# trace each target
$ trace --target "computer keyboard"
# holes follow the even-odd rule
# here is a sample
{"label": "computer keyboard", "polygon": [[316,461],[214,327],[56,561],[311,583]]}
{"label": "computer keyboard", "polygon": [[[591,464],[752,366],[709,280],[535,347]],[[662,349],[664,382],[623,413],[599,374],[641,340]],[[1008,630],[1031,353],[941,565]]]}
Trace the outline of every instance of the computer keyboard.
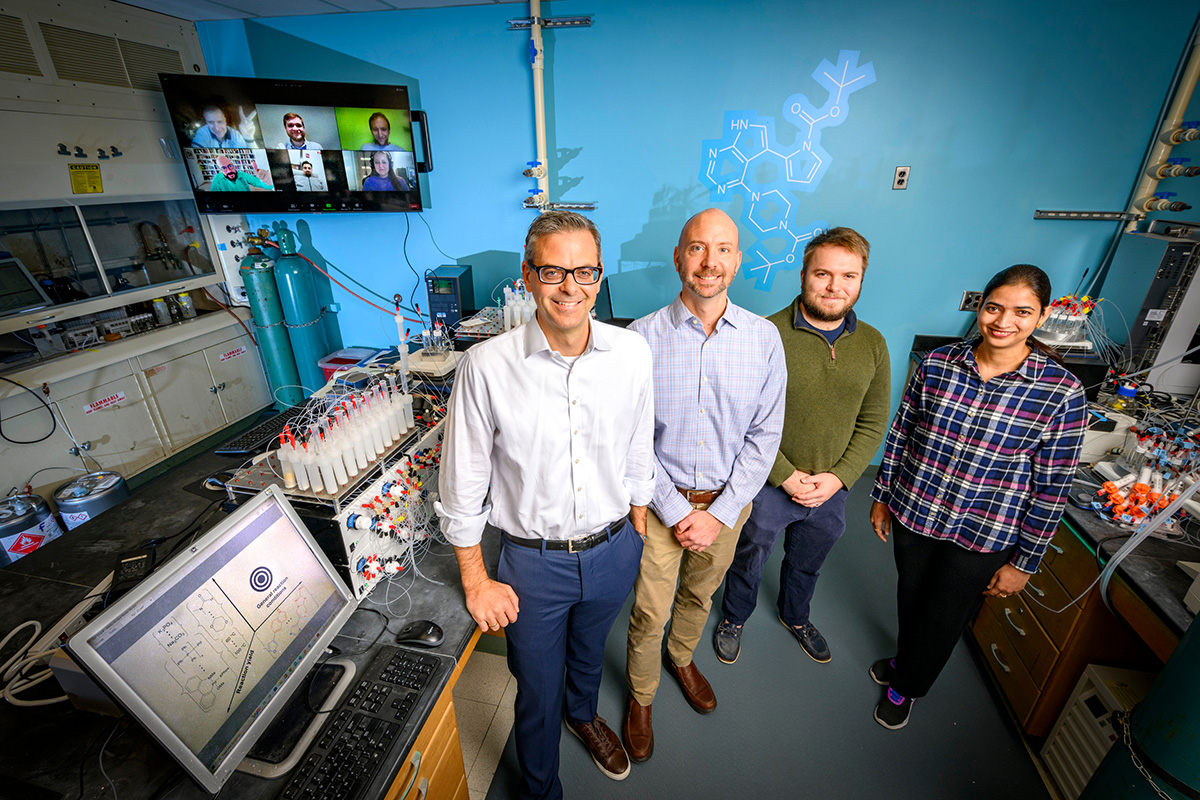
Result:
{"label": "computer keyboard", "polygon": [[258,453],[268,448],[279,436],[285,427],[306,413],[309,403],[302,403],[265,420],[214,451],[217,455],[245,455]]}
{"label": "computer keyboard", "polygon": [[414,710],[427,696],[441,665],[436,656],[385,646],[373,659],[300,764],[281,796],[287,800],[354,800],[367,796],[382,766],[396,747],[403,746],[405,729],[410,722]]}

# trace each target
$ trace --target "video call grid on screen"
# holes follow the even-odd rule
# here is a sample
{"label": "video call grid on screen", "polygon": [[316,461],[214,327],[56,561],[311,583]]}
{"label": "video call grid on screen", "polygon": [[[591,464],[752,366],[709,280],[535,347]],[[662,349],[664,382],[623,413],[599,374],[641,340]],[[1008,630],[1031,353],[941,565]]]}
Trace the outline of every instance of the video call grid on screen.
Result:
{"label": "video call grid on screen", "polygon": [[421,211],[421,204],[407,87],[164,74],[160,78],[199,210],[206,213],[331,211]]}
{"label": "video call grid on screen", "polygon": [[265,707],[287,681],[346,602],[345,593],[305,544],[291,519],[276,502],[266,502],[190,561],[185,567],[86,640],[95,653],[211,773],[217,769]]}

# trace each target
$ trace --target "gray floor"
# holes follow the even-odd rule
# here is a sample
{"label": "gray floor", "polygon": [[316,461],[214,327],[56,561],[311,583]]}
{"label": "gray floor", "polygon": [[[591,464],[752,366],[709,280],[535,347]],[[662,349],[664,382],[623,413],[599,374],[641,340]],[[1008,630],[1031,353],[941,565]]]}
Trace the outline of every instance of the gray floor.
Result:
{"label": "gray floor", "polygon": [[[560,773],[567,798],[686,798],[692,800],[738,796],[773,798],[1045,798],[1050,797],[1017,734],[964,640],[929,696],[915,703],[909,726],[893,733],[873,721],[872,712],[882,693],[866,674],[873,660],[892,653],[895,642],[895,571],[890,548],[875,537],[866,522],[871,474],[866,475],[848,501],[848,530],[826,563],[813,605],[812,620],[829,640],[834,660],[821,666],[807,657],[775,617],[780,550],[771,557],[756,613],[746,624],[741,655],[735,665],[720,664],[710,646],[720,595],[695,661],[713,686],[720,705],[712,715],[700,716],[687,706],[677,686],[665,675],[653,707],[656,748],[653,757],[620,783],[598,773],[579,741],[563,732]],[[624,665],[628,605],[609,635],[599,711],[618,732],[625,700]],[[486,797],[491,800],[515,797],[518,775],[514,744],[510,734]]]}

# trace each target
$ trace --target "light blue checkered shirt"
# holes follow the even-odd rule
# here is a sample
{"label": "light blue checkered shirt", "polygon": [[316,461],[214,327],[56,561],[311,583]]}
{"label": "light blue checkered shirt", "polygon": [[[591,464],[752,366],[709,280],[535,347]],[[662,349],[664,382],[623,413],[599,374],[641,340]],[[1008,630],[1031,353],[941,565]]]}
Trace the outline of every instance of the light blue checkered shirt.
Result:
{"label": "light blue checkered shirt", "polygon": [[674,526],[693,509],[675,487],[700,490],[725,489],[707,510],[725,525],[732,526],[763,485],[776,456],[781,435],[787,374],[779,332],[772,323],[730,302],[711,336],[706,336],[701,322],[688,310],[677,295],[673,303],[629,325],[648,340],[653,356],[655,411],[655,453],[658,475],[651,507],[666,526]]}

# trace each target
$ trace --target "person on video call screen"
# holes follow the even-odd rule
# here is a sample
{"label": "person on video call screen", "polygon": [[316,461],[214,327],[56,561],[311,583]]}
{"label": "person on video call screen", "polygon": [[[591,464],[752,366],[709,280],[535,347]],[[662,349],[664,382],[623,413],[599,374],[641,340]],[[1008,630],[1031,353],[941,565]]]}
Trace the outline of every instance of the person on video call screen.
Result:
{"label": "person on video call screen", "polygon": [[248,147],[246,140],[236,129],[229,127],[226,115],[223,109],[215,105],[205,106],[202,112],[204,124],[197,130],[192,139],[192,147],[200,148],[235,149]]}
{"label": "person on video call screen", "polygon": [[369,119],[369,126],[373,140],[369,143],[362,145],[361,150],[366,151],[400,151],[404,149],[399,146],[389,142],[391,129],[389,119],[381,112],[374,112]]}
{"label": "person on video call screen", "polygon": [[408,191],[410,187],[406,180],[395,173],[392,169],[390,157],[387,152],[377,151],[372,154],[371,163],[371,173],[363,181],[363,191]]}
{"label": "person on video call screen", "polygon": [[306,139],[304,120],[298,113],[290,112],[283,116],[284,127],[289,140],[278,144],[277,149],[300,150],[323,150],[322,144]]}
{"label": "person on video call screen", "polygon": [[[219,171],[212,179],[210,191],[228,191],[273,190],[260,177],[244,172],[240,172],[232,160],[222,155],[217,157],[216,164]],[[267,175],[266,170],[259,170],[259,175],[263,177]]]}

